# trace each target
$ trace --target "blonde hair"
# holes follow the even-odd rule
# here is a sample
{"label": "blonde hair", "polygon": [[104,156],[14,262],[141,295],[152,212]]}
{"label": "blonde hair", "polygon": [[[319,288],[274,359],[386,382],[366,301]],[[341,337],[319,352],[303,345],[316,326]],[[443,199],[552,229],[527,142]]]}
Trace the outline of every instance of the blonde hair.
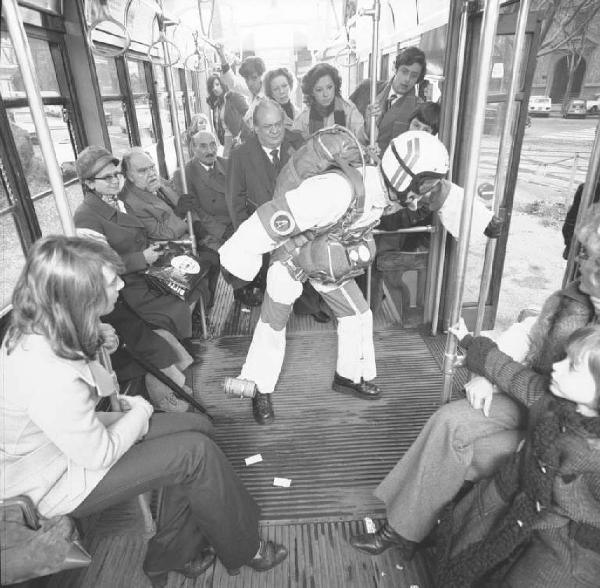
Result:
{"label": "blonde hair", "polygon": [[596,408],[600,410],[600,325],[591,325],[577,329],[571,334],[566,343],[566,352],[569,359],[572,363],[577,364],[587,353],[587,358],[588,368],[595,382],[596,390]]}
{"label": "blonde hair", "polygon": [[44,335],[56,355],[67,359],[94,358],[100,345],[99,317],[109,307],[102,270],[106,268],[119,272],[123,267],[118,254],[103,243],[81,238],[54,235],[38,240],[30,249],[25,265],[15,287],[12,298],[13,309],[6,338],[7,352],[11,352],[22,337],[29,334]]}

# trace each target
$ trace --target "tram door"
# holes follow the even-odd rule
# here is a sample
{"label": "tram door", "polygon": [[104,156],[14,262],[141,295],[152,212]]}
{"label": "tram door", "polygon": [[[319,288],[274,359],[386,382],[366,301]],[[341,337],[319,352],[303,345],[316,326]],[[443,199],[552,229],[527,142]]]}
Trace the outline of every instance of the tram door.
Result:
{"label": "tram door", "polygon": [[[500,146],[500,141],[509,98],[508,94],[513,64],[518,3],[514,3],[507,7],[503,7],[498,21],[488,92],[477,182],[479,195],[483,198],[492,199]],[[485,306],[483,329],[493,329],[498,303],[515,190],[529,97],[536,62],[540,25],[538,13],[529,13],[526,40],[522,57],[521,75],[516,95],[512,98],[515,102],[516,120],[508,147],[505,189],[501,199],[500,214],[507,224],[497,244],[492,266],[492,279]],[[482,12],[477,12],[468,18],[466,53],[454,164],[454,181],[463,186],[467,166],[466,156],[472,130],[471,124],[474,107],[474,92],[470,91],[476,84]],[[472,235],[463,299],[463,315],[470,326],[475,322],[486,240],[483,236]],[[445,275],[444,321],[447,325],[447,312],[450,307],[449,297],[451,289],[447,287],[456,272],[451,264]]]}

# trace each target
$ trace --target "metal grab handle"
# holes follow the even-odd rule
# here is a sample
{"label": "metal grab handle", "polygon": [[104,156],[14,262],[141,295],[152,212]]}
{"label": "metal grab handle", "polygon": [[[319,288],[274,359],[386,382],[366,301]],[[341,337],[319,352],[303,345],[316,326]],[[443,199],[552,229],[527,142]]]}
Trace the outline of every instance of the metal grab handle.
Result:
{"label": "metal grab handle", "polygon": [[[94,18],[88,29],[87,38],[91,51],[98,55],[109,57],[117,57],[123,55],[129,48],[131,41],[131,37],[127,27],[112,16],[108,7],[108,0],[97,0],[97,2],[92,8]],[[93,34],[100,25],[106,23],[110,23],[117,26],[123,32],[124,46],[120,49],[112,50],[102,47],[96,45],[93,38]]]}
{"label": "metal grab handle", "polygon": [[171,57],[171,48],[174,48],[177,57],[175,59],[171,58],[168,63],[161,63],[165,67],[172,67],[179,62],[181,57],[180,50],[174,42],[168,40],[165,35],[164,32],[160,32],[158,39],[150,45],[147,52],[147,55],[150,59],[152,56],[152,52],[155,47],[160,44],[164,50],[166,44],[169,46],[168,53]]}

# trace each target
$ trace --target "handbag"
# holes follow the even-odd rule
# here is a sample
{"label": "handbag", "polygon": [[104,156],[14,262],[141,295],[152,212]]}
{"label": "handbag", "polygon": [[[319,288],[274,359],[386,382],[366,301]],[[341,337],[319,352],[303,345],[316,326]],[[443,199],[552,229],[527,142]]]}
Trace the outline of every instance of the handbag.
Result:
{"label": "handbag", "polygon": [[21,495],[13,498],[0,500],[0,511],[2,515],[0,523],[0,580],[2,585],[11,584],[69,569],[84,567],[91,563],[91,556],[81,545],[78,532],[72,519],[66,515],[49,518],[43,518],[36,513],[33,503],[28,496]]}

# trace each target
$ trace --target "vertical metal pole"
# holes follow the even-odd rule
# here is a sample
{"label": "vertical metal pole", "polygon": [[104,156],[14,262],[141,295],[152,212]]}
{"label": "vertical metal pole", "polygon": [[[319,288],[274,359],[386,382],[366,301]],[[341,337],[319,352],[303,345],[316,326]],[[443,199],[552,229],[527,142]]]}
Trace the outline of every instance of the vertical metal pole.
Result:
{"label": "vertical metal pole", "polygon": [[[456,83],[453,100],[451,126],[448,144],[451,166],[449,172],[449,179],[452,180],[455,175],[452,167],[456,152],[456,145],[458,129],[458,120],[460,109],[460,102],[466,52],[467,29],[468,23],[470,0],[465,0],[463,3],[459,31],[459,43],[457,51],[457,60]],[[438,222],[440,229],[437,234],[439,249],[439,255],[437,261],[437,271],[435,275],[435,295],[433,303],[433,311],[431,327],[434,337],[437,333],[437,326],[439,319],[439,312],[441,300],[441,292],[443,280],[443,275],[445,263],[445,247],[447,239],[447,230]]]}
{"label": "vertical metal pole", "polygon": [[575,152],[572,165],[571,170],[567,192],[567,196],[565,200],[569,200],[568,199],[572,193],[573,188],[575,180],[575,175],[576,175],[579,153]]}
{"label": "vertical metal pole", "polygon": [[[507,98],[507,105],[499,148],[499,153],[496,170],[496,179],[492,207],[494,215],[498,215],[504,196],[508,167],[509,153],[514,125],[517,116],[516,94],[519,89],[519,83],[522,71],[527,57],[525,53],[527,21],[530,7],[530,0],[521,0],[517,19],[511,77]],[[492,266],[497,243],[497,239],[487,239],[481,279],[475,330],[475,334],[479,336],[483,323],[487,299],[492,276]]]}
{"label": "vertical metal pole", "polygon": [[[377,88],[379,44],[379,32],[380,10],[380,0],[375,0],[372,12],[373,23],[372,32],[371,70],[370,103],[374,105],[377,95]],[[373,113],[370,118],[370,147],[373,149],[376,143],[377,123],[377,119]]]}
{"label": "vertical metal pole", "polygon": [[[452,303],[450,315],[450,324],[456,324],[460,316],[468,255],[468,247],[470,238],[473,204],[476,193],[476,187],[482,136],[485,114],[485,106],[498,18],[498,12],[500,0],[487,0],[484,9],[479,49],[479,61],[476,79],[472,132],[468,153],[468,162],[464,192],[464,199],[461,216],[457,255],[457,275],[452,294]],[[443,404],[451,398],[457,344],[456,339],[452,334],[447,335],[444,359],[444,380],[441,398]]]}
{"label": "vertical metal pole", "polygon": [[[576,221],[575,228],[579,227],[580,223],[587,211],[588,207],[592,204],[597,183],[600,182],[600,120],[596,128],[594,142],[591,150],[587,173]],[[568,257],[567,264],[563,278],[563,288],[574,279],[576,266],[575,260],[579,249],[576,234],[574,234],[571,243]]]}
{"label": "vertical metal pole", "polygon": [[[377,93],[377,78],[379,47],[380,0],[375,0],[373,8],[369,10],[365,10],[364,14],[372,16],[373,20],[372,31],[371,68],[370,104],[375,104]],[[371,148],[371,163],[375,163],[375,159],[373,155],[377,137],[377,120],[375,114],[371,114],[369,124],[369,144]],[[370,264],[367,269],[367,274],[366,278],[367,286],[367,303],[370,309],[371,301],[372,268]]]}
{"label": "vertical metal pole", "polygon": [[3,0],[2,5],[2,11],[17,58],[37,136],[46,166],[49,180],[63,230],[66,235],[75,235],[75,228],[69,204],[64,187],[61,170],[57,160],[51,135],[45,116],[42,98],[33,59],[28,41],[19,12],[17,0]]}
{"label": "vertical metal pole", "polygon": [[[157,20],[161,37],[163,56],[165,64],[167,88],[170,104],[170,109],[173,127],[175,147],[178,164],[181,170],[181,182],[184,193],[188,192],[187,180],[185,170],[185,162],[181,139],[181,130],[179,124],[176,99],[171,62],[170,57],[169,46],[165,34],[166,29],[163,14],[157,14]],[[197,254],[197,245],[196,238],[194,233],[191,213],[189,211],[186,216],[193,254]]]}

